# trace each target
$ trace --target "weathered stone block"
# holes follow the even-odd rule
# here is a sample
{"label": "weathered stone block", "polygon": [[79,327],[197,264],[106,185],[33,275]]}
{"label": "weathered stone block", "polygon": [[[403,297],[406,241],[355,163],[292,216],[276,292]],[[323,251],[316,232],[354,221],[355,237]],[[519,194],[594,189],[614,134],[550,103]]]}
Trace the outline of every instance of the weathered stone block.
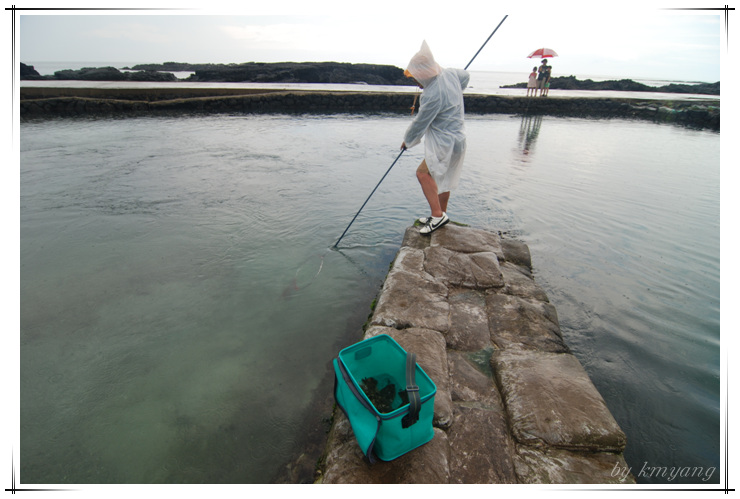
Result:
{"label": "weathered stone block", "polygon": [[470,362],[466,353],[448,350],[448,363],[450,374],[450,394],[454,403],[462,403],[472,406],[504,412],[504,407],[497,387],[491,375],[483,372]]}
{"label": "weathered stone block", "polygon": [[371,325],[379,325],[397,328],[418,327],[430,329],[441,332],[449,331],[449,304],[447,300],[447,289],[443,284],[426,278],[421,275],[394,268],[389,273],[382,289],[371,321]]}
{"label": "weathered stone block", "polygon": [[434,402],[434,414],[433,423],[435,427],[448,428],[452,422],[452,416],[453,412],[450,391],[450,379],[445,340],[441,333],[427,329],[413,328],[398,330],[392,328],[373,326],[366,331],[365,339],[381,334],[386,334],[392,337],[405,350],[416,354],[418,364],[433,381],[437,389]]}
{"label": "weathered stone block", "polygon": [[402,244],[402,248],[405,247],[416,249],[424,249],[430,246],[431,238],[427,236],[423,235],[419,233],[419,228],[413,226],[409,226],[406,230],[404,234],[404,238]]}
{"label": "weathered stone block", "polygon": [[488,317],[486,313],[485,295],[481,291],[466,289],[453,289],[449,291],[448,299],[450,307],[450,329],[445,335],[448,347],[455,350],[468,351],[477,351],[492,345],[489,332]]}
{"label": "weathered stone block", "polygon": [[555,309],[551,304],[533,300],[527,300],[521,297],[499,294],[489,294],[486,298],[486,308],[489,319],[489,326],[492,342],[501,349],[520,348],[553,352],[570,352],[562,338]]}
{"label": "weathered stone block", "polygon": [[512,239],[501,238],[501,246],[503,251],[504,259],[509,262],[532,269],[531,256],[528,246],[524,243],[520,241]]}
{"label": "weathered stone block", "polygon": [[535,282],[527,268],[508,262],[500,263],[500,267],[505,284],[505,286],[496,290],[498,293],[507,294],[524,298],[542,301],[549,302],[547,295],[543,289],[538,285]]}
{"label": "weathered stone block", "polygon": [[459,226],[449,222],[444,228],[432,233],[430,245],[443,247],[451,251],[463,253],[471,253],[492,252],[502,259],[504,258],[504,252],[501,245],[501,238],[496,234],[483,230]]}
{"label": "weathered stone block", "polygon": [[578,360],[571,354],[528,351],[522,350],[495,351],[491,357],[491,363],[509,415],[512,433],[519,443],[535,447],[546,446],[569,449],[622,452],[626,444],[626,437],[611,414],[604,401]]}
{"label": "weathered stone block", "polygon": [[517,450],[514,458],[516,473],[520,483],[533,484],[537,483],[560,484],[635,484],[635,479],[631,474],[621,475],[622,471],[629,468],[621,454],[605,453],[584,453],[558,449],[541,449],[517,446]]}
{"label": "weathered stone block", "polygon": [[425,258],[424,263],[424,268],[426,272],[449,287],[460,287],[478,289],[502,287],[504,283],[497,256],[493,252],[465,253],[455,252],[440,246],[432,246],[424,251]]}
{"label": "weathered stone block", "polygon": [[448,433],[450,452],[450,483],[471,484],[517,483],[513,459],[515,446],[508,432],[504,414],[498,411],[463,406],[458,404],[455,411],[455,421]]}
{"label": "weathered stone block", "polygon": [[426,275],[423,268],[424,262],[424,252],[419,249],[410,248],[402,246],[393,262],[392,270],[409,272],[418,274],[426,278],[431,279],[431,276]]}

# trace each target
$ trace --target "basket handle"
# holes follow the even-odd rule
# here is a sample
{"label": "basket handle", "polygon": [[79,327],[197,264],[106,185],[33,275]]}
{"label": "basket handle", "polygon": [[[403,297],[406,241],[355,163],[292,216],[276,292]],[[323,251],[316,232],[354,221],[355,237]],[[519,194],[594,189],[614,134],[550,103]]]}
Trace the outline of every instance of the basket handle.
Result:
{"label": "basket handle", "polygon": [[409,401],[409,405],[408,414],[402,418],[402,428],[408,428],[417,422],[419,418],[419,413],[421,408],[421,404],[419,392],[419,387],[415,384],[416,364],[416,354],[412,353],[407,353],[406,366],[406,389]]}

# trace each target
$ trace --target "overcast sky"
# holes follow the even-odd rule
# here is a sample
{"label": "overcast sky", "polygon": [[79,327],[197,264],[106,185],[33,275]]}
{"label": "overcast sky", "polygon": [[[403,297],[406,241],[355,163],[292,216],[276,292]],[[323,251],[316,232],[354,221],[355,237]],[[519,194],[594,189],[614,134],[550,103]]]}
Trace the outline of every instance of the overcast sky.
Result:
{"label": "overcast sky", "polygon": [[534,63],[525,56],[542,46],[554,49],[560,56],[553,60],[555,75],[600,76],[619,78],[648,78],[714,82],[720,80],[720,54],[724,47],[724,12],[679,12],[660,9],[683,6],[681,0],[666,2],[648,0],[609,9],[592,2],[586,10],[568,2],[516,2],[516,8],[506,1],[431,3],[397,1],[336,2],[320,1],[296,3],[273,0],[269,6],[241,8],[196,5],[192,8],[185,2],[152,2],[152,6],[180,9],[156,11],[20,12],[20,62],[31,64],[44,61],[123,62],[160,62],[223,63],[293,61],[329,61],[389,64],[404,67],[425,38],[441,65],[463,67],[506,14],[510,15],[469,69],[528,73]]}

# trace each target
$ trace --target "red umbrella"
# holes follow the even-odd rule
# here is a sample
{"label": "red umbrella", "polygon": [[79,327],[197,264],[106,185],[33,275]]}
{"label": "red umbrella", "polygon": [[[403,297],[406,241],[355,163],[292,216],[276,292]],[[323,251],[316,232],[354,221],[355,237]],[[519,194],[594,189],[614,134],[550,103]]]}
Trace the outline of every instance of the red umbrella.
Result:
{"label": "red umbrella", "polygon": [[559,55],[553,50],[548,48],[541,48],[534,51],[527,56],[529,58],[540,58],[555,57]]}

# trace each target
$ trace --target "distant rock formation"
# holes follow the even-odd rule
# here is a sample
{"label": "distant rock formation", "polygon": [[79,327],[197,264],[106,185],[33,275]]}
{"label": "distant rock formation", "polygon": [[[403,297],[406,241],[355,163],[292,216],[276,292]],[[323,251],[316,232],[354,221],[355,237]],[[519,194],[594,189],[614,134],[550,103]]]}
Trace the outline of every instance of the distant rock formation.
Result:
{"label": "distant rock formation", "polygon": [[[550,89],[579,90],[607,90],[637,92],[687,93],[696,94],[720,95],[720,82],[713,83],[685,84],[670,84],[665,86],[657,87],[650,86],[628,79],[600,81],[596,82],[590,79],[579,80],[573,75],[565,77],[555,77],[550,80]],[[518,83],[513,85],[505,85],[500,88],[526,88],[527,83]]]}
{"label": "distant rock formation", "polygon": [[42,76],[31,66],[21,63],[21,67],[20,80],[74,80],[97,81],[177,81],[177,78],[171,73],[147,70],[141,71],[122,72],[113,67],[91,68],[84,68],[77,70],[68,69],[57,71],[52,76]]}
{"label": "distant rock formation", "polygon": [[20,63],[20,80],[31,79],[42,79],[41,75],[35,69],[33,66],[24,64],[25,63]]}
{"label": "distant rock formation", "polygon": [[[388,65],[360,64],[329,62],[302,62],[259,63],[253,62],[238,64],[196,64],[168,62],[161,64],[140,64],[131,68],[125,67],[123,72],[113,67],[88,68],[56,71],[52,76],[41,76],[32,67],[21,63],[21,80],[76,80],[99,81],[177,81],[200,82],[248,82],[271,83],[357,83],[372,85],[413,85],[413,81],[403,75],[403,69]],[[171,72],[188,72],[195,73],[184,79],[179,79]]]}
{"label": "distant rock formation", "polygon": [[212,64],[195,64],[176,62],[167,62],[159,64],[141,64],[130,67],[123,67],[124,70],[141,70],[154,71],[177,72],[192,72],[199,68],[215,66]]}
{"label": "distant rock formation", "polygon": [[193,71],[194,73],[184,81],[209,82],[249,82],[272,83],[362,83],[372,85],[413,85],[412,81],[404,76],[402,69],[389,65],[361,64],[330,62],[296,62],[262,63],[252,62],[237,64],[195,64],[168,62],[161,64],[137,65],[130,69],[137,70],[178,71]]}

